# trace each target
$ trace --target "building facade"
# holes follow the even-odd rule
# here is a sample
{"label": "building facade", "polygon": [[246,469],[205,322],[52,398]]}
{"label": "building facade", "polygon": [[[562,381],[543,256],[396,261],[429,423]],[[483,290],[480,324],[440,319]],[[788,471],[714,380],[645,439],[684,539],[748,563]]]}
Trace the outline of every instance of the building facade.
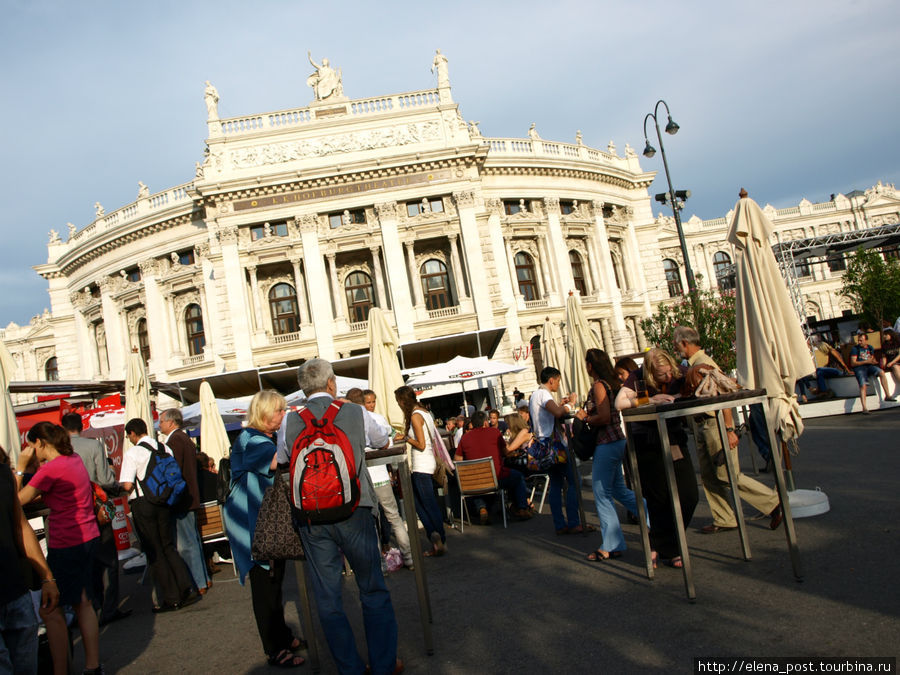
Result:
{"label": "building facade", "polygon": [[[367,316],[373,306],[384,310],[404,345],[416,345],[416,366],[448,359],[459,335],[489,335],[503,361],[528,354],[546,318],[563,320],[567,294],[579,293],[586,315],[612,355],[636,352],[647,346],[638,321],[686,285],[672,218],[653,216],[648,189],[655,173],[644,171],[630,146],[621,157],[612,143],[604,151],[586,146],[578,133],[573,144],[541,139],[534,124],[523,138],[484,138],[476,123],[466,123],[452,95],[445,57],[436,53],[437,89],[363,99],[345,97],[340,73],[323,60],[308,81],[316,99],[305,108],[219,119],[217,90],[207,82],[208,147],[190,182],[153,194],[141,183],[136,201],[107,213],[98,202],[95,221],[81,228],[69,224],[66,239],[51,231],[47,262],[34,268],[48,283],[52,308],[26,326],[8,325],[2,336],[17,363],[13,380],[123,379],[128,350],[140,350],[153,380],[171,382],[280,364],[292,365],[313,356],[345,361],[367,353]],[[804,236],[833,228],[862,227],[897,219],[900,202],[892,187],[879,186],[852,201],[840,196],[830,202],[768,212],[784,236]],[[735,255],[725,240],[729,216],[709,221],[692,218],[684,227],[701,285],[710,286]],[[841,310],[838,270],[802,280],[811,306],[824,316]],[[534,370],[508,379],[506,387],[534,388]]]}

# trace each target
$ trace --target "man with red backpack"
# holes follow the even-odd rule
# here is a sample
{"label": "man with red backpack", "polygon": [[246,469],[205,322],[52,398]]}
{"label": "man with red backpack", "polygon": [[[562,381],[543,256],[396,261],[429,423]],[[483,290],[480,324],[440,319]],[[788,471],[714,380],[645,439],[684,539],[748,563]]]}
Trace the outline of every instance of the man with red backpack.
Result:
{"label": "man with red backpack", "polygon": [[287,416],[285,427],[285,447],[278,452],[278,464],[290,464],[290,491],[295,521],[303,543],[319,617],[333,658],[340,673],[362,673],[367,666],[358,653],[353,632],[343,608],[342,595],[342,553],[350,564],[359,589],[371,672],[377,674],[400,672],[404,665],[396,658],[398,629],[390,596],[383,577],[378,537],[371,511],[377,504],[372,483],[365,465],[365,432],[363,410],[359,405],[336,401],[337,386],[333,370],[329,361],[316,358],[303,363],[298,372],[299,385],[307,397],[304,408]]}

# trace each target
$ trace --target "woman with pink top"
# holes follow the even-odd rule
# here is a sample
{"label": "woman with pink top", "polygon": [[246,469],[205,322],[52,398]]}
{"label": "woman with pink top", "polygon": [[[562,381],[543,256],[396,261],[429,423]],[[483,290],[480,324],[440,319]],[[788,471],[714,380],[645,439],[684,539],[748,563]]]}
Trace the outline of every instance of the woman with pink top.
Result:
{"label": "woman with pink top", "polygon": [[[18,458],[16,476],[19,500],[23,506],[41,496],[50,511],[48,519],[48,563],[60,590],[60,605],[71,605],[75,610],[85,650],[85,673],[103,673],[99,658],[99,635],[98,620],[91,601],[93,557],[100,533],[93,507],[93,491],[87,471],[80,457],[74,453],[68,433],[60,426],[43,421],[30,428],[26,436],[28,444]],[[65,626],[62,612],[58,609],[53,615],[46,617],[55,673],[68,673]],[[35,456],[42,464],[26,486],[22,486],[24,470]],[[61,630],[62,640],[56,639],[58,622],[62,622]]]}

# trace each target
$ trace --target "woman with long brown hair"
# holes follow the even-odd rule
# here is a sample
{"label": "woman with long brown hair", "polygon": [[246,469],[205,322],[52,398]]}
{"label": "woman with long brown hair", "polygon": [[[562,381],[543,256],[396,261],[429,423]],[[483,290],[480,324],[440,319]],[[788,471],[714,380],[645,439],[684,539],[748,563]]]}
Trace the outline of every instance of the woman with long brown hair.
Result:
{"label": "woman with long brown hair", "polygon": [[418,401],[414,390],[408,386],[401,386],[395,390],[395,398],[404,415],[404,433],[396,435],[395,440],[401,441],[405,440],[412,448],[411,472],[416,512],[426,531],[426,535],[432,544],[432,549],[426,552],[425,556],[440,556],[446,552],[446,538],[441,511],[436,498],[434,483],[432,476],[436,468],[436,462],[433,452],[432,438],[434,433],[434,422],[432,416]]}
{"label": "woman with long brown hair", "polygon": [[[92,604],[92,575],[94,554],[99,538],[99,529],[93,507],[93,491],[87,471],[80,457],[74,453],[68,432],[60,426],[42,420],[33,426],[26,434],[28,444],[18,456],[16,478],[19,500],[23,506],[41,496],[50,511],[48,522],[48,563],[60,590],[60,605],[71,605],[75,610],[85,652],[85,673],[103,673],[99,658],[99,629],[97,616]],[[52,615],[46,616],[55,673],[67,673],[68,659],[64,620],[58,608]],[[26,486],[22,486],[24,470],[35,456],[42,464]],[[56,626],[62,621],[62,631]]]}
{"label": "woman with long brown hair", "polygon": [[[650,526],[650,537],[654,567],[658,559],[671,567],[681,567],[682,563],[677,537],[675,516],[666,479],[659,434],[655,422],[639,422],[631,425],[629,433],[633,435],[642,491],[647,503]],[[643,365],[631,374],[617,394],[615,404],[617,411],[638,406],[636,381],[644,379],[651,403],[670,403],[680,396],[685,376],[673,356],[663,349],[655,348],[645,353]],[[684,528],[688,526],[699,498],[696,476],[687,448],[687,436],[683,420],[671,419],[667,421],[667,433],[674,464],[674,470]]]}
{"label": "woman with long brown hair", "polygon": [[630,513],[638,512],[635,494],[625,486],[623,471],[623,460],[625,449],[625,436],[622,429],[620,413],[612,403],[620,385],[608,355],[604,350],[592,348],[587,350],[585,357],[585,366],[593,383],[582,410],[575,415],[586,421],[596,433],[595,446],[592,467],[592,488],[603,539],[602,546],[588,555],[588,561],[601,562],[620,557],[622,551],[627,549],[613,501],[617,499]]}

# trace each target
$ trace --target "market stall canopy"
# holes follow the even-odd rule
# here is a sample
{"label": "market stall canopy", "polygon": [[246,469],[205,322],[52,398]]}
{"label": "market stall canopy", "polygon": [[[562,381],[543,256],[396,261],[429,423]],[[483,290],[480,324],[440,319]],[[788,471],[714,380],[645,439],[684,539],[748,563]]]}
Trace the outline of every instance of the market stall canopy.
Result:
{"label": "market stall canopy", "polygon": [[452,382],[458,382],[463,383],[467,381],[484,379],[525,370],[525,366],[510,364],[498,361],[492,361],[486,357],[476,358],[470,358],[462,356],[456,356],[448,362],[431,366],[422,374],[409,378],[406,384],[412,387],[434,385]]}

